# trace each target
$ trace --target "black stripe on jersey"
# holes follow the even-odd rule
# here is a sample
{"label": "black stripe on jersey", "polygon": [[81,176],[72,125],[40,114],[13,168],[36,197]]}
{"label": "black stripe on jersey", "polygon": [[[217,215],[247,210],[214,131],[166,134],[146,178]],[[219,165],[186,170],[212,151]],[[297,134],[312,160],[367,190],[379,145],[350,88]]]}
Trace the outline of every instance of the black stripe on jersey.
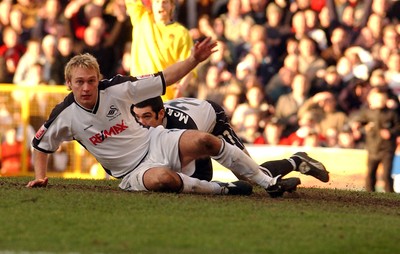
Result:
{"label": "black stripe on jersey", "polygon": [[[129,81],[134,82],[140,79],[136,78],[138,77],[128,76],[118,75],[120,74],[117,75],[110,79],[105,79],[100,81],[99,84],[99,90],[104,90],[109,87],[123,83]],[[162,94],[165,94],[166,90],[166,84],[165,79],[162,72],[158,72],[158,73],[151,74],[156,77],[157,76],[161,76],[163,86],[163,90]]]}
{"label": "black stripe on jersey", "polygon": [[[49,127],[54,121],[61,113],[63,111],[68,107],[75,102],[75,100],[72,92],[66,96],[63,101],[55,106],[50,114],[49,118],[44,122],[46,123],[43,124],[46,129],[50,128]],[[32,146],[36,149],[45,153],[51,153],[55,151],[47,151],[39,148],[38,145],[40,141],[34,137],[32,141]]]}

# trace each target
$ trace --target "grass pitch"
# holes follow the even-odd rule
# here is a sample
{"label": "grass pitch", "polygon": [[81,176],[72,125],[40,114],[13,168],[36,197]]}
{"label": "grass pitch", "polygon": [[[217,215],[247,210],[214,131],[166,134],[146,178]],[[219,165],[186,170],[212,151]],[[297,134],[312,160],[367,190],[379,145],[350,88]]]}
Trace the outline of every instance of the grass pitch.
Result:
{"label": "grass pitch", "polygon": [[371,193],[326,189],[299,188],[297,193],[274,199],[268,197],[263,189],[257,187],[253,195],[245,197],[152,193],[138,193],[126,192],[118,189],[118,181],[106,180],[51,179],[47,188],[28,189],[24,187],[31,178],[0,178],[0,253],[161,253],[165,254],[194,253],[318,253],[399,253],[400,247],[400,198],[400,194]]}

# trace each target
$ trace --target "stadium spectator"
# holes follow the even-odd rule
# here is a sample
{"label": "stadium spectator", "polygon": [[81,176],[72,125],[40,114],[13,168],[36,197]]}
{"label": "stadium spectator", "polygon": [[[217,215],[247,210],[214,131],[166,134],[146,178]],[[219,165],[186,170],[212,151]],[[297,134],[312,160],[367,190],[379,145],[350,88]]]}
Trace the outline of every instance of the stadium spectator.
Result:
{"label": "stadium spectator", "polygon": [[[212,33],[210,34],[214,34],[216,40],[217,39],[221,39],[228,42],[226,38],[225,37],[225,24],[223,20],[219,17],[213,19],[211,25],[212,25],[211,30],[212,28]],[[206,36],[207,36],[207,34],[203,34]]]}
{"label": "stadium spectator", "polygon": [[353,133],[350,127],[344,127],[338,134],[337,139],[337,143],[339,148],[350,149],[354,149],[361,148],[356,146],[356,143],[354,138]]}
{"label": "stadium spectator", "polygon": [[339,132],[337,129],[333,128],[328,128],[325,133],[325,139],[324,143],[322,143],[319,145],[326,147],[336,148],[339,147],[339,142],[338,140]]}
{"label": "stadium spectator", "polygon": [[294,13],[291,24],[292,32],[291,36],[299,40],[305,36],[309,35],[308,34],[308,29],[306,23],[306,18],[304,12],[305,11],[299,11]]}
{"label": "stadium spectator", "polygon": [[29,70],[32,66],[39,63],[39,64],[43,64],[44,61],[43,56],[41,53],[41,40],[33,39],[32,39],[28,41],[27,46],[26,52],[21,56],[20,60],[17,65],[13,79],[13,84],[18,84],[26,80],[26,77]]}
{"label": "stadium spectator", "polygon": [[39,8],[37,21],[35,26],[32,30],[32,38],[42,38],[47,35],[50,34],[56,37],[57,39],[63,36],[72,36],[69,25],[69,21],[64,17],[63,12],[63,8],[61,0],[45,0],[43,5]]}
{"label": "stadium spectator", "polygon": [[308,99],[299,109],[298,113],[300,117],[307,112],[311,112],[313,115],[317,123],[319,132],[322,136],[326,137],[328,129],[335,129],[337,133],[344,127],[348,120],[348,118],[345,113],[338,109],[337,100],[333,93],[325,91],[316,94]]}
{"label": "stadium spectator", "polygon": [[4,142],[2,138],[1,146],[0,171],[0,176],[14,176],[18,175],[21,169],[21,165],[22,163],[21,159],[23,147],[22,143],[17,141],[16,136],[16,130],[13,128],[5,131],[4,136]]}
{"label": "stadium spectator", "polygon": [[127,32],[132,30],[132,25],[128,16],[126,7],[125,0],[111,0],[113,1],[106,2],[104,7],[103,15],[106,25],[106,29],[105,38],[113,38],[116,30],[119,30],[118,35],[116,39],[115,38],[113,44],[117,49],[117,54],[121,57],[123,53],[125,48],[125,44],[132,41],[132,34]]}
{"label": "stadium spectator", "polygon": [[398,110],[400,109],[400,103],[398,95],[394,91],[389,85],[386,81],[384,71],[381,69],[375,69],[371,74],[369,78],[369,83],[371,86],[371,88],[376,87],[386,90],[387,94],[387,104],[386,106],[391,109]]}
{"label": "stadium spectator", "polygon": [[317,43],[319,51],[325,50],[328,46],[328,40],[324,30],[319,27],[319,20],[316,11],[315,11],[311,9],[306,9],[304,12],[305,19],[305,23],[307,28],[307,35],[308,35]]}
{"label": "stadium spectator", "polygon": [[253,144],[255,140],[261,136],[261,129],[260,124],[262,121],[262,113],[263,113],[260,109],[256,108],[250,108],[245,111],[245,112],[243,116],[242,123],[242,127],[237,133],[240,139],[246,144]]}
{"label": "stadium spectator", "polygon": [[267,0],[249,0],[248,2],[249,6],[248,10],[243,13],[244,17],[248,16],[251,17],[252,20],[254,20],[255,24],[259,24],[262,25],[266,23],[267,18],[265,10],[269,1]]}
{"label": "stadium spectator", "polygon": [[32,34],[32,28],[27,28],[23,25],[25,18],[21,10],[16,8],[12,8],[10,14],[10,25],[17,33],[19,37],[22,44],[26,44],[27,41],[32,37],[31,32]]}
{"label": "stadium spectator", "polygon": [[19,35],[17,33],[12,27],[8,26],[3,29],[2,38],[3,44],[0,45],[0,64],[1,62],[0,69],[0,82],[5,83],[12,83],[18,64],[26,49],[24,45],[20,41]]}
{"label": "stadium spectator", "polygon": [[[211,156],[226,167],[273,193],[294,190],[301,181],[295,178],[282,180],[278,177],[274,178],[268,176],[262,172],[254,161],[238,148],[208,133],[193,130],[171,131],[160,128],[143,128],[140,124],[136,123],[131,113],[126,110],[133,103],[139,102],[152,97],[159,96],[165,91],[165,86],[175,83],[212,54],[215,44],[207,39],[200,43],[196,44],[189,58],[173,65],[157,75],[146,78],[118,77],[114,79],[100,81],[100,72],[98,64],[95,58],[89,54],[76,56],[66,65],[66,75],[67,85],[72,91],[64,102],[70,101],[71,103],[58,104],[51,117],[37,133],[33,141],[34,153],[35,179],[28,183],[26,187],[44,187],[48,184],[47,170],[48,153],[54,152],[63,141],[75,139],[81,141],[83,146],[95,156],[110,175],[121,178],[120,188],[129,191],[155,191],[212,194],[248,195],[252,193],[252,186],[242,181],[229,184],[201,181],[181,173],[181,169],[193,160],[207,156]],[[89,131],[78,133],[71,133],[72,129],[81,129],[87,124],[101,125],[100,129],[118,128],[119,132],[112,135],[108,134]],[[103,121],[100,116],[96,113],[97,121],[91,116],[84,120],[84,116],[88,117],[87,111],[104,110],[104,106],[106,110],[113,109],[109,113],[111,121]],[[116,151],[123,148],[121,142],[122,138],[130,153],[123,153]],[[106,150],[112,153],[106,154],[100,146],[95,146],[105,141],[108,143]],[[158,156],[163,153],[164,160]],[[325,169],[320,163],[320,170]],[[102,88],[102,94],[97,90]],[[66,117],[56,117],[61,114]],[[125,128],[125,123],[131,127]]]}
{"label": "stadium spectator", "polygon": [[0,99],[0,126],[1,130],[6,130],[12,127],[13,121],[12,115],[9,108],[7,107],[8,99],[7,97],[3,96],[1,96]]}
{"label": "stadium spectator", "polygon": [[246,98],[245,102],[239,104],[235,110],[232,116],[231,123],[233,128],[239,133],[247,130],[244,124],[244,121],[246,114],[254,109],[260,110],[262,114],[266,116],[273,112],[273,106],[266,100],[261,86],[254,86],[246,90],[245,97]]}
{"label": "stadium spectator", "polygon": [[306,75],[307,79],[311,82],[314,80],[318,71],[327,67],[325,60],[319,56],[319,51],[315,42],[313,39],[307,36],[305,36],[300,39],[299,44],[299,72]]}
{"label": "stadium spectator", "polygon": [[83,40],[84,36],[85,29],[89,26],[90,20],[94,17],[102,17],[103,13],[102,6],[97,3],[93,2],[90,0],[75,0],[73,1],[69,1],[65,7],[63,13],[65,17],[69,22],[69,26],[75,40],[79,41]]}
{"label": "stadium spectator", "polygon": [[328,7],[325,4],[321,9],[318,15],[318,18],[319,28],[323,30],[327,39],[328,46],[330,46],[330,38],[332,34],[333,29],[339,26],[339,25],[332,20],[330,14]]}
{"label": "stadium spectator", "polygon": [[104,78],[111,78],[115,72],[115,66],[117,62],[117,58],[113,47],[105,44],[102,38],[103,34],[103,30],[93,26],[89,26],[85,28],[83,40],[79,46],[80,48],[79,52],[84,53],[89,53],[93,55],[99,62],[101,67],[101,73]]}
{"label": "stadium spectator", "polygon": [[389,54],[393,52],[398,52],[399,48],[400,39],[399,30],[394,24],[388,24],[383,28],[382,37],[382,42],[381,46],[385,46],[389,52]]}
{"label": "stadium spectator", "polygon": [[281,140],[283,131],[285,126],[284,125],[277,117],[272,116],[268,118],[264,124],[261,135],[255,139],[253,143],[256,144],[279,145],[280,141]]}
{"label": "stadium spectator", "polygon": [[232,43],[235,47],[239,45],[241,41],[240,27],[242,23],[248,22],[252,22],[254,25],[254,20],[249,16],[244,17],[242,11],[242,5],[241,0],[229,0],[227,4],[227,12],[220,15],[219,17],[224,21],[225,27],[225,38]]}
{"label": "stadium spectator", "polygon": [[310,86],[306,77],[302,74],[295,75],[291,84],[291,91],[288,93],[280,96],[276,105],[274,114],[279,120],[283,124],[282,136],[285,137],[294,132],[298,127],[298,112],[300,108],[309,97],[309,88]]}
{"label": "stadium spectator", "polygon": [[387,68],[384,72],[384,75],[385,81],[388,85],[398,97],[400,100],[400,53],[398,52],[394,52],[390,54],[388,58],[388,62],[386,64]]}
{"label": "stadium spectator", "polygon": [[[145,7],[141,1],[126,0],[127,11],[130,17],[133,28],[132,35],[131,60],[132,58],[131,75],[136,76],[160,71],[170,65],[186,58],[190,55],[190,51],[193,45],[193,42],[188,30],[183,26],[173,20],[173,15],[175,8],[175,1],[171,0],[165,1],[152,1],[151,6],[151,10]],[[191,72],[176,84],[167,88],[167,92],[164,96],[164,100],[168,100],[180,96],[189,84],[192,78],[196,77],[196,72]]]}
{"label": "stadium spectator", "polygon": [[[398,13],[400,13],[400,2],[392,0],[393,1],[385,0],[380,0],[386,2],[387,6],[385,9],[386,11],[386,15],[392,23],[398,23],[400,20]],[[376,2],[380,2],[378,1],[373,1]],[[377,13],[379,13],[378,11]]]}
{"label": "stadium spectator", "polygon": [[264,89],[266,95],[268,99],[275,105],[279,99],[279,97],[290,92],[291,90],[291,85],[295,76],[298,72],[298,68],[299,60],[297,54],[290,54],[285,57],[283,66],[279,70],[276,74],[272,76],[270,80]]}
{"label": "stadium spectator", "polygon": [[58,41],[56,36],[49,34],[48,34],[43,37],[41,44],[42,59],[43,59],[41,63],[43,67],[43,79],[46,83],[50,83],[51,81],[51,71],[56,60],[57,50],[57,45]]}
{"label": "stadium spectator", "polygon": [[10,25],[10,14],[13,2],[11,1],[6,1],[2,0],[4,1],[0,1],[0,13],[2,13],[2,15],[0,15],[0,31],[1,31],[6,27]]}
{"label": "stadium spectator", "polygon": [[354,44],[355,46],[359,46],[371,52],[375,44],[380,42],[374,38],[371,29],[368,27],[362,27],[360,33],[355,40]]}
{"label": "stadium spectator", "polygon": [[312,96],[320,92],[327,91],[333,93],[335,97],[337,97],[343,89],[345,87],[345,83],[343,82],[342,78],[339,74],[336,69],[336,66],[329,66],[328,68],[324,69],[321,70],[316,73],[316,76],[313,84],[311,84],[310,92],[309,92],[311,97]]}
{"label": "stadium spectator", "polygon": [[349,35],[349,40],[351,44],[358,35],[355,27],[354,29],[354,8],[345,1],[326,0],[326,7],[328,11],[328,14],[330,22],[330,31],[336,27],[341,26],[347,31]]}
{"label": "stadium spectator", "polygon": [[353,71],[353,67],[352,63],[348,57],[344,56],[342,56],[338,61],[336,67],[336,69],[341,78],[346,85],[348,84],[355,79],[357,79],[354,74]]}
{"label": "stadium spectator", "polygon": [[291,133],[286,137],[282,137],[279,144],[281,145],[298,146],[305,146],[305,145],[314,147],[320,145],[324,140],[324,136],[320,135],[320,131],[318,127],[318,123],[316,118],[312,112],[306,112],[299,117],[298,124],[298,129]]}
{"label": "stadium spectator", "polygon": [[218,104],[222,104],[222,102],[228,90],[227,87],[227,82],[223,79],[223,75],[220,71],[218,67],[214,65],[209,66],[206,74],[205,81],[198,84],[197,96],[196,97],[200,99],[206,100],[210,100],[214,101]]}
{"label": "stadium spectator", "polygon": [[52,84],[58,85],[62,85],[65,83],[64,74],[64,67],[67,63],[74,55],[73,49],[74,47],[74,42],[72,38],[68,36],[63,36],[58,39],[56,52],[55,59],[54,63],[51,65],[50,74],[50,79],[49,83]]}
{"label": "stadium spectator", "polygon": [[345,49],[349,46],[349,37],[346,30],[343,27],[339,26],[335,28],[334,28],[330,37],[330,46],[321,52],[321,56],[325,61],[328,65],[336,65],[338,61],[344,54]]}
{"label": "stadium spectator", "polygon": [[[387,101],[387,91],[379,87],[375,87],[370,90],[367,98],[369,105],[358,112],[353,119],[352,130],[360,132],[364,130],[365,134],[366,147],[368,154],[368,159],[367,166],[368,170],[366,178],[366,190],[370,192],[376,191],[377,174],[378,166],[382,163],[383,169],[383,180],[385,184],[384,188],[385,192],[393,192],[393,180],[391,176],[394,156],[397,144],[396,145],[396,140],[400,132],[400,123],[397,111],[389,109],[386,105]],[[362,138],[365,136],[358,134],[355,139]]]}
{"label": "stadium spectator", "polygon": [[380,42],[382,37],[382,30],[384,26],[384,19],[380,15],[373,13],[369,16],[368,21],[366,27],[367,29],[368,27],[371,32],[372,37],[376,42]]}
{"label": "stadium spectator", "polygon": [[269,50],[267,45],[264,38],[264,40],[260,40],[252,44],[250,51],[255,57],[256,63],[256,74],[260,81],[264,88],[274,74],[277,73],[280,67],[281,66],[276,63],[277,62],[273,57]]}
{"label": "stadium spectator", "polygon": [[229,120],[231,119],[233,114],[237,107],[240,103],[241,99],[241,93],[233,91],[225,94],[222,104],[221,104]]}
{"label": "stadium spectator", "polygon": [[343,88],[339,95],[338,99],[338,103],[341,109],[349,116],[360,109],[363,106],[367,105],[366,98],[371,86],[368,82],[360,79],[353,79],[347,86]]}
{"label": "stadium spectator", "polygon": [[[230,50],[233,54],[232,53],[234,64],[238,65],[237,64],[241,58],[247,54],[250,50],[252,42],[251,39],[252,38],[251,33],[253,33],[253,34],[258,31],[263,31],[260,29],[254,29],[257,31],[252,30],[253,25],[253,21],[250,19],[248,19],[243,22],[242,22],[238,28],[239,30],[240,36],[239,43],[235,44],[231,42],[228,40],[227,42],[229,46]],[[253,37],[254,39],[254,34]]]}
{"label": "stadium spectator", "polygon": [[124,48],[125,48],[123,52],[122,58],[119,62],[116,71],[117,74],[125,75],[129,75],[131,71],[131,42],[127,42]]}
{"label": "stadium spectator", "polygon": [[[22,122],[21,114],[18,112],[14,112],[11,117],[11,121],[9,124],[13,127],[7,127],[3,129],[1,140],[0,155],[0,176],[14,176],[18,175],[21,171],[22,165],[22,155],[25,149],[27,155],[26,159],[26,163],[28,170],[32,169],[31,159],[30,144],[30,140],[34,137],[35,131],[31,125],[26,126],[26,130]],[[26,131],[27,136],[25,140],[23,133]]]}
{"label": "stadium spectator", "polygon": [[[101,37],[102,47],[114,47],[115,55],[120,57],[122,54],[125,41],[124,40],[124,36],[121,36],[123,30],[126,26],[126,23],[129,22],[127,16],[126,11],[125,4],[115,4],[122,0],[117,0],[119,1],[114,1],[114,12],[110,15],[104,15],[101,17],[92,17],[89,23],[89,27],[94,27],[100,31]],[[131,38],[128,39],[131,40]]]}
{"label": "stadium spectator", "polygon": [[273,2],[269,2],[266,11],[267,22],[265,23],[266,33],[266,41],[268,45],[270,52],[273,52],[275,59],[282,59],[285,52],[285,48],[286,42],[291,32],[290,30],[290,26],[283,24],[284,11],[277,4]]}
{"label": "stadium spectator", "polygon": [[[225,39],[224,36],[224,23],[220,20],[222,19],[214,19],[214,24],[209,15],[203,14],[205,15],[200,16],[198,22],[198,27],[190,29],[191,37],[195,40],[197,40],[202,37],[210,37],[214,39],[215,40],[219,38],[220,39]],[[222,23],[222,27],[218,24]]]}
{"label": "stadium spectator", "polygon": [[[205,80],[205,76],[210,66],[217,66],[219,71],[224,74],[222,77],[225,82],[232,77],[234,72],[234,67],[233,56],[229,50],[227,42],[219,38],[216,39],[217,43],[217,49],[218,51],[213,54],[203,65],[199,66],[197,71],[198,75],[197,82],[201,82]],[[231,76],[226,74],[231,73]]]}
{"label": "stadium spectator", "polygon": [[16,0],[11,9],[15,9],[20,11],[22,15],[21,15],[23,18],[22,27],[29,30],[33,29],[36,24],[37,20],[37,17],[39,10],[41,4],[40,1],[20,0]]}
{"label": "stadium spectator", "polygon": [[257,62],[256,55],[251,52],[250,52],[245,55],[237,65],[236,67],[235,78],[240,81],[244,83],[248,76],[256,76],[257,74]]}

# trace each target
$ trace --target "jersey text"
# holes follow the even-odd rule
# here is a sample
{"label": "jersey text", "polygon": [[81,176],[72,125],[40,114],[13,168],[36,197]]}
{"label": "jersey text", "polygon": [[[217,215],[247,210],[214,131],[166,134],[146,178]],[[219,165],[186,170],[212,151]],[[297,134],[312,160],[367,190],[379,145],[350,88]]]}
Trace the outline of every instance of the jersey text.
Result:
{"label": "jersey text", "polygon": [[121,123],[117,124],[113,126],[108,130],[104,130],[96,134],[90,138],[88,139],[93,143],[91,144],[95,145],[102,143],[106,138],[119,134],[128,128],[127,124],[126,126],[125,124],[123,120],[122,119]]}

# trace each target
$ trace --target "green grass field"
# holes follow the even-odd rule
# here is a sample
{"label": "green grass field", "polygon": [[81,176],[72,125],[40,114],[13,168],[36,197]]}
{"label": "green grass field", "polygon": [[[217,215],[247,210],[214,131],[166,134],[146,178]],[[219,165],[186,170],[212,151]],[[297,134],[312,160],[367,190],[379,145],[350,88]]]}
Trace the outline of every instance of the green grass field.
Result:
{"label": "green grass field", "polygon": [[400,252],[400,194],[371,193],[326,189],[299,188],[297,192],[278,199],[270,199],[262,188],[257,188],[252,196],[245,197],[147,193],[130,193],[118,189],[118,182],[113,180],[99,180],[51,179],[48,188],[28,189],[24,187],[30,178],[0,178],[0,253],[180,253],[339,253],[385,253],[392,254]]}

